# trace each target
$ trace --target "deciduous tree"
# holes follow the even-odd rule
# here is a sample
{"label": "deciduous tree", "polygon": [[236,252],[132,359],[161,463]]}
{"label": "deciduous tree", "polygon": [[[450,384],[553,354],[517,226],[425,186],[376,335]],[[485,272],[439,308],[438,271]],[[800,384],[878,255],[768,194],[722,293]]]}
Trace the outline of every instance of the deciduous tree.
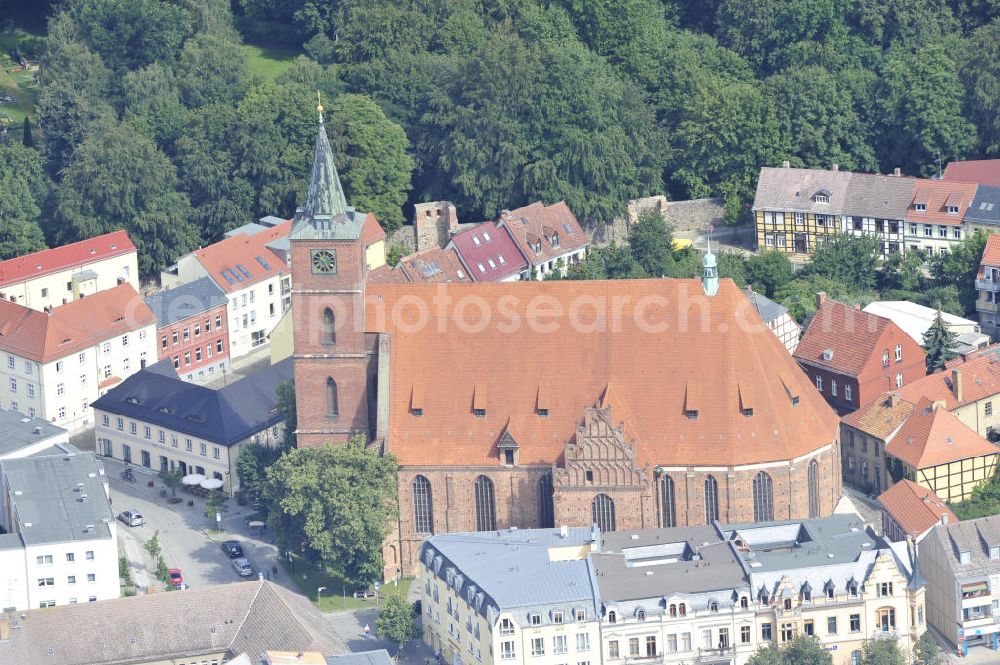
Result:
{"label": "deciduous tree", "polygon": [[821,276],[836,280],[857,290],[868,291],[875,289],[878,277],[877,266],[881,258],[882,244],[880,237],[873,235],[866,235],[859,237],[848,234],[840,234],[829,239],[815,250],[811,261],[806,270],[810,274]]}
{"label": "deciduous tree", "polygon": [[376,626],[379,636],[397,644],[401,652],[405,643],[417,636],[414,610],[404,597],[397,595],[389,595],[386,599],[382,608],[376,620]]}

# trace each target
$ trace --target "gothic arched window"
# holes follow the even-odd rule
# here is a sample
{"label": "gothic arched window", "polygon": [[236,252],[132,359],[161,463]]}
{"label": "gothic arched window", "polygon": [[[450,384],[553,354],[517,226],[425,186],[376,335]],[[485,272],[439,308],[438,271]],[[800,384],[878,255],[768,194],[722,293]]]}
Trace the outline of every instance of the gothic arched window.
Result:
{"label": "gothic arched window", "polygon": [[705,500],[705,513],[706,523],[709,524],[718,519],[719,514],[718,493],[718,485],[715,477],[710,475],[706,477],[704,484]]}
{"label": "gothic arched window", "polygon": [[323,339],[324,344],[336,344],[336,325],[335,316],[331,308],[327,307],[323,313],[323,321],[322,325]]}
{"label": "gothic arched window", "polygon": [[326,384],[326,394],[327,416],[339,416],[339,405],[338,390],[336,382],[332,377],[328,377]]}
{"label": "gothic arched window", "polygon": [[808,469],[808,490],[809,512],[810,519],[818,517],[820,512],[818,490],[818,463],[815,459],[810,462]]}
{"label": "gothic arched window", "polygon": [[615,510],[614,501],[607,494],[599,494],[592,500],[592,520],[602,532],[615,531]]}
{"label": "gothic arched window", "polygon": [[433,533],[433,519],[432,490],[430,481],[424,475],[417,475],[413,482],[414,529],[416,533]]}
{"label": "gothic arched window", "polygon": [[760,472],[753,478],[753,488],[754,522],[770,521],[774,519],[773,514],[773,503],[772,480],[770,476],[764,472]]}
{"label": "gothic arched window", "polygon": [[673,479],[668,475],[663,475],[660,481],[661,509],[661,527],[673,527],[677,525],[676,520],[675,489],[675,485]]}
{"label": "gothic arched window", "polygon": [[554,514],[552,474],[550,470],[544,474],[538,482],[539,516],[539,526],[542,528],[550,528],[554,527]]}
{"label": "gothic arched window", "polygon": [[481,475],[476,479],[474,487],[476,514],[476,531],[489,531],[496,530],[495,497],[494,484],[488,477]]}

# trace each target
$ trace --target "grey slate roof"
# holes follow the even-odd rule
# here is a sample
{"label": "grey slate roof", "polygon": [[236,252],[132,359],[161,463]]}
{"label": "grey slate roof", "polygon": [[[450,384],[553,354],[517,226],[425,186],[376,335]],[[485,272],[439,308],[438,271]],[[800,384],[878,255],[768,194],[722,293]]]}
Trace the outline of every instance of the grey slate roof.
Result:
{"label": "grey slate roof", "polygon": [[32,418],[13,411],[0,409],[0,457],[41,441],[67,434],[66,430],[52,424],[47,420],[39,418]]}
{"label": "grey slate roof", "polygon": [[775,320],[788,313],[788,308],[771,300],[765,296],[749,289],[744,289],[745,293],[752,304],[765,323],[770,323]]}
{"label": "grey slate roof", "polygon": [[861,173],[851,173],[845,205],[842,212],[848,215],[900,220],[904,219],[913,196],[916,180],[911,177],[906,177]]}
{"label": "grey slate roof", "polygon": [[[844,171],[832,171],[809,169],[763,167],[760,172],[753,208],[762,210],[783,211],[814,212],[822,214],[838,214],[845,208],[851,173]],[[824,189],[830,193],[830,200],[828,204],[816,203],[812,200],[816,193]]]}
{"label": "grey slate roof", "polygon": [[109,524],[113,519],[110,501],[103,487],[107,481],[103,467],[92,452],[70,455],[56,455],[0,461],[0,471],[9,490],[15,521],[26,545],[108,539],[111,535]]}
{"label": "grey slate roof", "polygon": [[1000,187],[983,185],[977,187],[976,195],[965,214],[964,221],[988,224],[995,224],[1000,225]]}
{"label": "grey slate roof", "polygon": [[225,232],[224,236],[228,238],[237,235],[244,234],[250,236],[254,235],[269,228],[269,227],[263,225],[256,222],[251,222]]}
{"label": "grey slate roof", "polygon": [[591,553],[600,595],[602,602],[619,602],[661,597],[673,594],[703,594],[706,600],[716,591],[718,601],[729,600],[738,587],[748,587],[746,570],[732,544],[712,525],[604,533],[601,553]]}
{"label": "grey slate roof", "polygon": [[393,665],[393,662],[386,649],[384,649],[332,656],[326,658],[328,665]]}
{"label": "grey slate roof", "polygon": [[292,359],[288,358],[276,364],[252,374],[221,389],[215,390],[186,382],[159,372],[160,364],[137,372],[93,403],[94,408],[115,415],[170,429],[225,446],[232,445],[282,421],[276,409],[277,401],[276,390],[279,384],[293,377]]}
{"label": "grey slate roof", "polygon": [[356,239],[360,237],[366,215],[348,207],[323,122],[320,115],[310,181],[305,204],[296,210],[289,239]]}
{"label": "grey slate roof", "polygon": [[186,662],[195,656],[224,652],[230,657],[246,652],[255,663],[265,650],[292,651],[317,651],[327,656],[347,652],[346,648],[334,635],[323,616],[303,597],[268,581],[253,581],[189,589],[185,591],[145,595],[28,611],[15,615],[0,615],[11,622],[10,640],[0,643],[0,665],[90,665],[96,663],[115,665],[176,660]]}
{"label": "grey slate roof", "polygon": [[227,301],[226,294],[212,279],[205,277],[145,297],[145,301],[156,317],[158,326],[163,327],[199,314],[219,305],[225,305]]}
{"label": "grey slate roof", "polygon": [[[591,528],[569,527],[565,539],[561,537],[559,529],[538,529],[439,534],[424,541],[421,548],[421,559],[426,564],[430,557],[432,569],[439,578],[447,580],[450,568],[463,578],[451,584],[462,597],[476,599],[478,592],[483,595],[472,605],[492,624],[498,619],[498,612],[527,607],[535,610],[549,608],[563,611],[568,615],[576,608],[586,607],[589,617],[596,617],[595,592],[590,562],[585,559],[551,562],[549,558],[548,547],[566,547],[583,545],[592,541]],[[543,621],[550,619],[546,611]]]}
{"label": "grey slate roof", "polygon": [[[1000,559],[991,559],[989,555],[989,547],[1000,547],[1000,514],[950,524],[934,526],[926,538],[934,538],[938,540],[943,551],[952,554],[946,560],[957,578],[988,574],[997,574],[1000,570]],[[967,550],[970,554],[970,561],[967,565],[961,563],[959,554]]]}

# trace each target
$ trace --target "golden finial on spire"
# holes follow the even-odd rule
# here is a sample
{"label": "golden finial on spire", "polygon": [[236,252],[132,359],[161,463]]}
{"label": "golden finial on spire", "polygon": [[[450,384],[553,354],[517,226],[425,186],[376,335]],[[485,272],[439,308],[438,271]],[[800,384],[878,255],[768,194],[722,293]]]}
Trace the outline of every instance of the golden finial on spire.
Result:
{"label": "golden finial on spire", "polygon": [[317,112],[321,114],[324,112],[324,108],[321,102],[321,98],[320,91],[317,90]]}

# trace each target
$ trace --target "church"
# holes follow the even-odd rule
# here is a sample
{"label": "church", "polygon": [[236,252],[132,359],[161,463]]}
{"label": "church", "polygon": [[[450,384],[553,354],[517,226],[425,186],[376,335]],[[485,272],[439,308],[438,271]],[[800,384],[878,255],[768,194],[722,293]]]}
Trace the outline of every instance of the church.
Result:
{"label": "church", "polygon": [[368,284],[361,232],[370,215],[347,205],[322,121],[322,108],[307,199],[295,215],[291,232],[294,356],[299,446],[337,444],[364,433],[371,446],[398,459],[399,520],[384,543],[385,578],[415,573],[421,541],[432,533],[597,524],[604,530],[806,518],[830,515],[841,494],[838,419],[733,281],[718,278],[714,255],[708,250],[703,280],[671,279],[422,284]]}

